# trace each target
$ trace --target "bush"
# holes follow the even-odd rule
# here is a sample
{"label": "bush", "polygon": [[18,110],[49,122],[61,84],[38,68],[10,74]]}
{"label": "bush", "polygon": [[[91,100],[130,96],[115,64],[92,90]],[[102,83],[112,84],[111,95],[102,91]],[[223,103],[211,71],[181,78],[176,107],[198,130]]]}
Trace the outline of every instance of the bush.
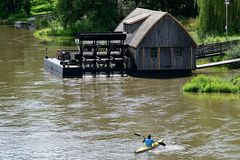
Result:
{"label": "bush", "polygon": [[[240,58],[240,44],[234,47],[230,50],[226,52],[224,59],[227,60],[233,59]],[[236,63],[228,64],[227,67],[231,69],[236,69],[240,68],[240,62],[238,62]]]}
{"label": "bush", "polygon": [[74,35],[74,37],[77,33],[82,32],[90,32],[94,31],[94,29],[92,23],[89,19],[85,18],[84,19],[76,21],[77,22],[73,23],[75,24],[70,27],[69,28],[71,35]]}

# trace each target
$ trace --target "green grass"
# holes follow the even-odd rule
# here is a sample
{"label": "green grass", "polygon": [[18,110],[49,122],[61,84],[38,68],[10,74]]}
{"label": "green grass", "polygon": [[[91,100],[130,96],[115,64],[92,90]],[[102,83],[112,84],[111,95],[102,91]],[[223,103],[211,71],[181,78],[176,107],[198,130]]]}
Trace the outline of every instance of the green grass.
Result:
{"label": "green grass", "polygon": [[228,80],[215,76],[211,76],[199,75],[197,76],[192,78],[191,81],[186,83],[183,87],[183,91],[188,92],[205,92],[210,93],[214,92],[223,93],[240,93],[240,76],[234,78],[230,80]]}
{"label": "green grass", "polygon": [[223,33],[211,34],[205,34],[201,33],[201,32],[198,28],[198,22],[197,18],[193,18],[177,17],[178,21],[180,21],[180,22],[188,32],[198,45],[203,44],[208,44],[222,42],[234,40],[240,40],[240,34],[229,34],[226,38],[225,34],[225,31],[221,32]]}
{"label": "green grass", "polygon": [[207,44],[216,43],[235,40],[240,40],[240,33],[239,35],[235,34],[229,35],[227,37],[223,34],[217,34],[219,35],[213,34],[209,34],[201,35],[195,31],[191,31],[189,32],[192,37],[198,45],[203,44]]}
{"label": "green grass", "polygon": [[70,45],[74,45],[74,38],[70,36],[60,36],[60,33],[59,36],[54,35],[54,37],[51,32],[53,31],[49,28],[45,28],[47,29],[42,29],[34,32],[34,36],[42,41],[42,42],[47,43],[59,44]]}

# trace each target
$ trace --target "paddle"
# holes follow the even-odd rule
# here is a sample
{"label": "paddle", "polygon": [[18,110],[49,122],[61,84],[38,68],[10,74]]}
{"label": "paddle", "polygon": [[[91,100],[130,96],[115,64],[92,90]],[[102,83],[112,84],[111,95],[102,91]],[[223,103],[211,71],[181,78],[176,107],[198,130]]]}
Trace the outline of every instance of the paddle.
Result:
{"label": "paddle", "polygon": [[[165,146],[167,145],[163,142],[159,142],[158,141],[159,145]],[[144,138],[146,137],[139,134],[135,133],[134,134],[134,135],[139,136]]]}
{"label": "paddle", "polygon": [[139,136],[144,138],[146,137],[139,134],[135,133],[134,134],[134,135]]}

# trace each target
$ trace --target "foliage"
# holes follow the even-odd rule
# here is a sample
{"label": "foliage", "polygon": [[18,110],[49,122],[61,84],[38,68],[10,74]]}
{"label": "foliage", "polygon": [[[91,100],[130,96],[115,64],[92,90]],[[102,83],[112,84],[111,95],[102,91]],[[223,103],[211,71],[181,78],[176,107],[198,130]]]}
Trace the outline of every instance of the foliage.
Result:
{"label": "foliage", "polygon": [[198,11],[197,9],[197,5],[195,1],[196,0],[157,0],[159,1],[153,0],[125,0],[124,3],[128,3],[131,2],[135,4],[135,7],[139,7],[151,9],[155,10],[159,10],[167,12],[175,16],[179,16],[180,15],[186,17],[193,17],[197,16]]}
{"label": "foliage", "polygon": [[47,1],[43,0],[31,0],[31,13],[32,15],[47,14],[54,12],[56,9],[56,7],[58,0],[51,0]]}
{"label": "foliage", "polygon": [[[94,31],[106,31],[113,30],[122,18],[126,16],[130,11],[136,7],[140,7],[158,10],[167,11],[174,15],[181,15],[189,17],[192,16],[196,16],[197,12],[197,8],[196,5],[195,0],[180,0],[168,1],[162,0],[158,1],[150,0],[124,0],[120,1],[116,0],[75,0],[69,1],[63,0],[59,0],[57,7],[58,14],[60,18],[61,23],[64,27],[66,29],[70,28],[76,24],[77,25],[85,26],[84,30],[90,30],[94,27]],[[87,26],[86,24],[87,21]]]}
{"label": "foliage", "polygon": [[201,45],[199,44],[207,44],[223,42],[228,41],[236,40],[240,40],[240,34],[232,34],[227,37],[223,34],[215,33],[217,34],[199,34],[198,30],[196,29],[194,30],[189,32],[190,34],[197,43],[197,44]]}
{"label": "foliage", "polygon": [[207,76],[203,75],[199,75],[197,76],[192,78],[192,80],[184,85],[183,90],[187,92],[214,92],[229,93],[233,93],[240,92],[240,88],[239,86],[240,82],[240,78],[239,76],[230,80],[226,80],[219,77]]}
{"label": "foliage", "polygon": [[[212,33],[224,33],[225,29],[226,17],[225,7],[224,0],[197,0],[197,1],[199,8],[199,28],[201,33],[199,34]],[[231,0],[229,5],[228,6],[228,27],[230,32],[233,33],[238,33],[240,30],[240,1],[238,0]]]}
{"label": "foliage", "polygon": [[[52,43],[67,45],[74,45],[72,44],[73,42],[73,38],[65,35],[67,35],[67,34],[64,29],[57,31],[57,34],[61,34],[61,36],[49,36],[52,35],[52,30],[49,28],[45,28],[47,29],[42,29],[35,32],[34,31],[34,36],[41,40],[43,41],[41,42],[47,43],[45,42]],[[61,32],[62,30],[62,34]],[[62,36],[63,35],[65,36]]]}
{"label": "foliage", "polygon": [[76,21],[76,23],[69,28],[70,32],[68,32],[72,35],[76,35],[79,31],[84,32],[91,32],[95,31],[95,28],[94,28],[92,23],[89,19],[85,18],[86,19],[82,19],[80,22],[80,20]]}
{"label": "foliage", "polygon": [[[224,59],[227,60],[233,59],[240,58],[240,45],[238,45],[234,47],[233,48],[226,52]],[[238,62],[236,63],[228,64],[227,67],[231,69],[236,69],[240,68],[240,62]]]}
{"label": "foliage", "polygon": [[240,87],[240,75],[236,77],[229,82],[233,83],[235,85]]}
{"label": "foliage", "polygon": [[[146,8],[156,10],[166,11],[175,16],[180,17],[196,17],[198,14],[198,4],[199,6],[200,15],[198,21],[195,21],[194,18],[190,18],[192,24],[186,27],[192,34],[195,39],[200,43],[211,43],[213,40],[220,41],[224,40],[223,36],[215,38],[215,35],[205,35],[206,31],[219,34],[219,32],[224,33],[225,17],[225,6],[222,0],[161,0],[157,1],[153,0],[68,0],[15,0],[0,0],[0,18],[16,18],[42,14],[48,14],[50,13],[57,18],[53,19],[59,22],[55,24],[54,30],[49,23],[50,29],[54,31],[54,34],[62,32],[63,28],[71,35],[81,31],[110,31],[114,29],[119,22],[121,20],[135,8],[138,7]],[[240,19],[239,21],[240,13],[240,0],[231,0],[229,7],[229,28],[231,32],[239,32],[240,26]],[[46,27],[47,23],[47,20],[40,20],[41,27]],[[198,25],[200,26],[200,30],[198,30]]]}
{"label": "foliage", "polygon": [[60,18],[61,23],[65,29],[69,29],[70,28],[75,29],[76,26],[81,26],[83,30],[86,31],[90,31],[94,28],[95,31],[106,31],[113,30],[116,24],[118,19],[117,10],[117,5],[115,0],[73,0],[71,1],[59,0],[58,7],[58,14]]}
{"label": "foliage", "polygon": [[46,14],[51,13],[56,9],[56,5],[58,0],[48,0],[50,1],[42,0],[0,0],[0,18],[7,19],[13,19],[18,17],[22,18],[24,17],[28,17],[32,15]]}
{"label": "foliage", "polygon": [[30,0],[0,0],[0,18],[8,18],[10,15],[15,14],[21,14],[30,15]]}

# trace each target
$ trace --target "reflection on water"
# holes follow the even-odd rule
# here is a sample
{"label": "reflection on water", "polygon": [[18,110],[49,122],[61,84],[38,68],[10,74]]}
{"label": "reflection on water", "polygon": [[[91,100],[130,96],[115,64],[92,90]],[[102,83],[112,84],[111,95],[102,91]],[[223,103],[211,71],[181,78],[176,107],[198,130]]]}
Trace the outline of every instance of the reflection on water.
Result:
{"label": "reflection on water", "polygon": [[[44,45],[32,37],[32,33],[27,30],[20,30],[0,25],[0,88],[0,159],[127,159],[240,159],[240,153],[239,126],[240,122],[239,95],[219,94],[187,94],[182,92],[181,87],[191,78],[163,79],[150,79],[127,77],[102,77],[94,78],[90,76],[82,79],[62,79],[44,71],[42,66],[44,54],[44,48],[48,48],[50,56],[54,56],[55,49],[65,47]],[[164,138],[167,146],[158,148],[149,153],[145,153],[135,156],[132,152],[142,145],[142,138],[136,137],[134,133],[146,135],[151,133],[155,139]]]}

